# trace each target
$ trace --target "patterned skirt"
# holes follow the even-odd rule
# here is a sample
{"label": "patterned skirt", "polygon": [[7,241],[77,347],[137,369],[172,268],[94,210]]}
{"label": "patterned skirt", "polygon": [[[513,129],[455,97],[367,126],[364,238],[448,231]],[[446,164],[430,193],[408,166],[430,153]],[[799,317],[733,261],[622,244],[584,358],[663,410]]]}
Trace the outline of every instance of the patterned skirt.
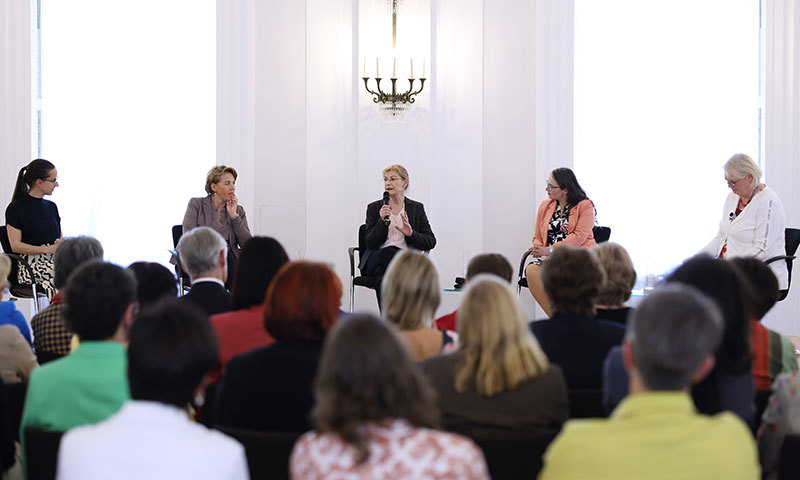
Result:
{"label": "patterned skirt", "polygon": [[[34,275],[37,286],[43,289],[49,300],[51,301],[57,290],[53,284],[54,276],[54,267],[53,254],[21,254],[20,256],[28,262]],[[29,284],[33,283],[28,270],[21,265],[18,269],[18,282],[22,284]]]}

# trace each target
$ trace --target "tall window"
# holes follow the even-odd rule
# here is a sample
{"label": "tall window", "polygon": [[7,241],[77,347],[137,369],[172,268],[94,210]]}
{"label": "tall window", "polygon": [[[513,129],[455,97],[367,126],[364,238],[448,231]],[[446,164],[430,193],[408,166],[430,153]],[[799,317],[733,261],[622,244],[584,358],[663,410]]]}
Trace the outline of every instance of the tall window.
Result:
{"label": "tall window", "polygon": [[166,263],[171,242],[170,226],[181,222],[189,197],[202,195],[206,171],[216,163],[216,2],[212,0],[116,0],[112,8],[105,0],[40,0],[41,55],[41,156],[56,164],[60,185],[52,199],[59,205],[64,235],[94,235],[103,243],[107,259],[125,265],[138,259]]}
{"label": "tall window", "polygon": [[748,0],[575,0],[575,98],[574,165],[576,173],[597,208],[599,222],[612,227],[612,240],[624,245],[633,258],[641,281],[646,274],[663,274],[703,247],[717,231],[727,190],[722,165],[733,153],[744,152],[759,161],[759,1]]}

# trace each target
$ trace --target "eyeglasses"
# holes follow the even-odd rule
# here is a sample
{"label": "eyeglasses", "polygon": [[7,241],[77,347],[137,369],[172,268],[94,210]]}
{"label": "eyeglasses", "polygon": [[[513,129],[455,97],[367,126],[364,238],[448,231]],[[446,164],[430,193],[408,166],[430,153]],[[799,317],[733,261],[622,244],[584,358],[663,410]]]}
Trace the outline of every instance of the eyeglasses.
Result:
{"label": "eyeglasses", "polygon": [[58,178],[54,178],[56,179],[42,179],[42,181],[56,183],[58,183]]}
{"label": "eyeglasses", "polygon": [[747,177],[743,177],[739,179],[734,181],[728,180],[726,179],[727,186],[730,187],[735,187],[737,183],[738,183],[746,178]]}
{"label": "eyeglasses", "polygon": [[395,176],[386,178],[384,178],[383,181],[386,182],[395,182],[401,180],[403,180],[399,177],[393,177]]}
{"label": "eyeglasses", "polygon": [[546,183],[546,190],[560,189],[563,188],[559,186],[555,186],[548,183]]}

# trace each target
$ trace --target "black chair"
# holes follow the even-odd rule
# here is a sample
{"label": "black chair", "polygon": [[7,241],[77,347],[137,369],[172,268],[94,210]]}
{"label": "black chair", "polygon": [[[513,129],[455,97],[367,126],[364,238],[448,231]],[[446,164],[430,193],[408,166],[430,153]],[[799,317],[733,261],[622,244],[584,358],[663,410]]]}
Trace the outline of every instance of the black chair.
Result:
{"label": "black chair", "polygon": [[532,480],[537,477],[543,465],[543,455],[558,432],[502,438],[488,437],[484,438],[478,437],[472,437],[473,441],[482,449],[489,470],[490,476],[493,480]]}
{"label": "black chair", "polygon": [[778,468],[778,480],[797,480],[800,476],[800,434],[790,434],[785,437],[781,449],[780,458]]}
{"label": "black chair", "polygon": [[24,430],[27,480],[52,480],[56,478],[56,473],[59,445],[64,432],[43,430],[38,428],[28,427]]}
{"label": "black chair", "polygon": [[568,391],[570,414],[570,418],[605,418],[607,415],[603,403],[603,394],[602,389],[574,389]]}
{"label": "black chair", "polygon": [[237,440],[244,446],[249,468],[250,478],[255,479],[289,479],[289,459],[294,443],[303,433],[266,432],[247,430],[224,426],[215,426],[216,429]]}
{"label": "black chair", "polygon": [[[527,266],[527,261],[531,253],[528,249],[523,254],[520,263],[518,272],[517,293],[518,298],[523,287],[524,288],[528,288],[528,283],[525,274],[525,270]],[[593,226],[593,237],[598,244],[609,241],[611,233],[611,228],[604,226]]]}
{"label": "black chair", "polygon": [[0,243],[4,252],[11,260],[11,270],[8,278],[9,288],[9,292],[13,297],[35,299],[33,302],[35,312],[39,313],[39,305],[38,298],[46,297],[43,288],[35,283],[27,284],[22,284],[18,282],[18,272],[19,268],[25,269],[28,273],[31,279],[35,278],[32,269],[26,260],[21,256],[12,252],[6,224],[0,227]]}
{"label": "black chair", "polygon": [[788,295],[789,290],[791,283],[791,277],[793,261],[796,258],[795,255],[800,244],[800,229],[792,228],[785,228],[785,245],[786,255],[776,256],[766,260],[764,263],[767,264],[780,260],[785,260],[787,264],[788,274],[788,284],[787,289],[779,291],[778,301],[784,300]]}
{"label": "black chair", "polygon": [[179,295],[181,296],[191,288],[191,281],[189,275],[183,270],[177,250],[177,245],[183,233],[183,227],[181,223],[177,225],[173,225],[171,230],[174,249],[170,250],[175,264],[175,272],[179,282]]}
{"label": "black chair", "polygon": [[356,270],[358,267],[358,263],[355,258],[355,252],[358,252],[358,258],[359,262],[366,249],[365,237],[366,231],[366,224],[362,224],[359,228],[358,239],[358,247],[348,247],[350,271],[350,312],[352,313],[354,309],[354,298],[355,286],[361,286],[372,290],[376,290],[377,281],[377,277],[356,275]]}

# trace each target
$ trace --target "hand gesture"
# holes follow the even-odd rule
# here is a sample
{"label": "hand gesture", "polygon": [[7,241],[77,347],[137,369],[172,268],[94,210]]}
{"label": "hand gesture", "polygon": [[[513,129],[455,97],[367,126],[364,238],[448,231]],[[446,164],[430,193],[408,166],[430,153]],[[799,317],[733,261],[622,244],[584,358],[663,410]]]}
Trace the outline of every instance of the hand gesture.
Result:
{"label": "hand gesture", "polygon": [[395,225],[395,228],[402,233],[404,236],[409,237],[413,234],[413,230],[408,220],[405,210],[401,215],[402,226]]}
{"label": "hand gesture", "polygon": [[549,255],[550,251],[549,247],[547,247],[539,245],[535,245],[528,249],[530,250],[535,257],[544,257]]}
{"label": "hand gesture", "polygon": [[231,200],[225,203],[225,207],[227,211],[230,218],[234,219],[238,217],[238,213],[237,209],[238,205],[238,199],[235,194],[231,194]]}
{"label": "hand gesture", "polygon": [[390,216],[391,212],[391,207],[388,205],[383,205],[379,211],[379,215],[381,219],[385,219],[386,217]]}

